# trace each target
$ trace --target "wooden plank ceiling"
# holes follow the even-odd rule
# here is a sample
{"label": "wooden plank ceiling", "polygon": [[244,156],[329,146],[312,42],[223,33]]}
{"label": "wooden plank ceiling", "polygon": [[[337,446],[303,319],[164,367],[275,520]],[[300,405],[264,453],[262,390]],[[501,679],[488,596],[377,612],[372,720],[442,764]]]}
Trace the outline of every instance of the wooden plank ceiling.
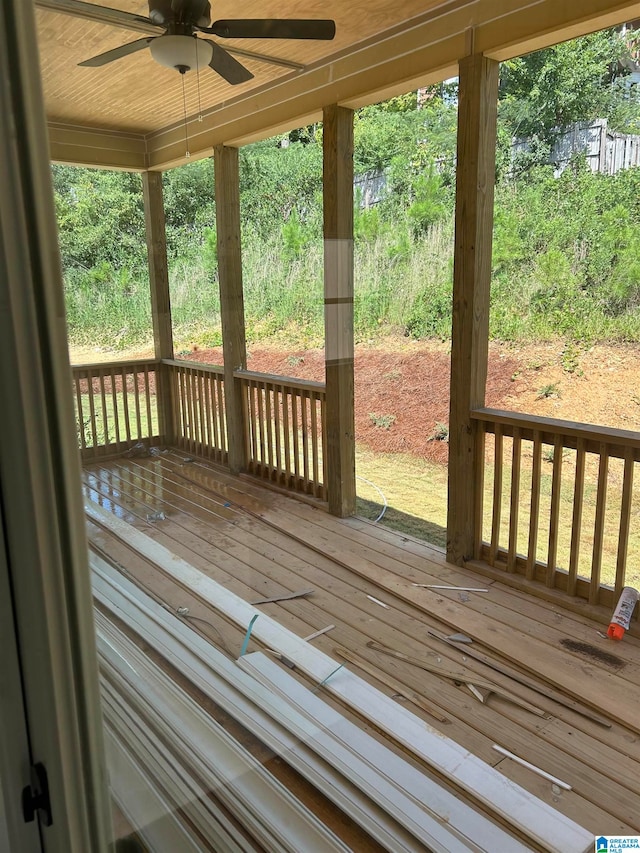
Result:
{"label": "wooden plank ceiling", "polygon": [[[191,123],[192,157],[211,153],[212,146],[221,142],[237,144],[295,127],[320,116],[323,105],[334,103],[357,106],[455,74],[458,59],[475,49],[499,59],[568,37],[640,16],[640,3],[629,0],[582,0],[574,5],[547,0],[377,0],[246,0],[240,5],[230,0],[213,0],[212,19],[277,17],[332,18],[337,22],[334,41],[220,40],[221,44],[300,63],[305,69],[297,70],[238,56],[255,76],[248,82],[233,87],[211,70],[184,75],[186,106]],[[156,64],[147,49],[99,68],[77,67],[80,61],[142,37],[142,33],[53,11],[50,2],[36,0],[39,49],[45,102],[54,158],[129,168],[161,168],[185,160],[182,80],[177,72]],[[147,17],[149,5],[143,0],[105,0],[108,6]]]}

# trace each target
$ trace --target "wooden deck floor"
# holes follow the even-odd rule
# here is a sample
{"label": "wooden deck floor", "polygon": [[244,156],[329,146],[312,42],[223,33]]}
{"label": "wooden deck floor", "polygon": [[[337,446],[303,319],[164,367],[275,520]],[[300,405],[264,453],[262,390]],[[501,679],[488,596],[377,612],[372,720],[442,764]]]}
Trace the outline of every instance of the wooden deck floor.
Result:
{"label": "wooden deck floor", "polygon": [[[434,705],[435,717],[403,700],[406,707],[537,796],[597,835],[640,833],[640,640],[629,636],[617,645],[601,637],[602,626],[467,570],[451,568],[438,549],[360,519],[338,520],[325,512],[198,461],[185,461],[177,451],[143,459],[122,459],[85,466],[84,485],[87,500],[109,509],[249,602],[310,588],[309,597],[262,605],[261,609],[303,638],[333,623],[335,628],[312,642],[331,655],[341,646],[362,657],[380,673],[396,680]],[[93,520],[87,523],[91,545],[111,558],[170,608],[188,607],[198,630],[217,646],[237,658],[243,638],[241,631]],[[494,683],[546,712],[541,717],[495,694],[483,705],[466,686],[367,647],[371,640],[435,667]],[[496,743],[569,784],[573,790],[565,791],[493,750]],[[429,632],[446,636],[460,631],[473,639],[472,645],[448,646]],[[436,584],[487,589],[486,593],[423,589],[412,584]],[[351,662],[348,666],[389,695],[395,692]],[[535,684],[536,691],[489,667],[489,663]],[[606,719],[608,728],[588,718],[590,714]]]}

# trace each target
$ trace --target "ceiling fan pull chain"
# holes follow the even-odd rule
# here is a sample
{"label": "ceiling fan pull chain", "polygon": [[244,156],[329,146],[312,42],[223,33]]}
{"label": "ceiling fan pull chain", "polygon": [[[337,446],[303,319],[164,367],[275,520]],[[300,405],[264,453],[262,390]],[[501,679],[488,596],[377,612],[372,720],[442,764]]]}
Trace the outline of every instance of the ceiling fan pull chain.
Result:
{"label": "ceiling fan pull chain", "polygon": [[185,155],[188,159],[190,157],[189,144],[188,130],[187,113],[186,96],[185,83],[185,74],[183,70],[181,73],[182,86],[183,102],[184,123],[185,143]]}

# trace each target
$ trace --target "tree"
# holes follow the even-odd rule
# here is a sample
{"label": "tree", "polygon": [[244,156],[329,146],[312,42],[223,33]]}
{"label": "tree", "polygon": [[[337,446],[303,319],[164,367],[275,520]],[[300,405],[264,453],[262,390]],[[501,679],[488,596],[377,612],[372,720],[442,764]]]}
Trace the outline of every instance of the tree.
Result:
{"label": "tree", "polygon": [[637,115],[637,105],[630,105],[626,88],[620,82],[629,73],[619,61],[629,51],[628,40],[615,30],[605,30],[508,61],[502,64],[500,82],[500,118],[508,127],[512,136],[535,138],[550,146],[557,131],[574,122],[606,117],[613,128],[620,131],[627,130],[633,114]]}

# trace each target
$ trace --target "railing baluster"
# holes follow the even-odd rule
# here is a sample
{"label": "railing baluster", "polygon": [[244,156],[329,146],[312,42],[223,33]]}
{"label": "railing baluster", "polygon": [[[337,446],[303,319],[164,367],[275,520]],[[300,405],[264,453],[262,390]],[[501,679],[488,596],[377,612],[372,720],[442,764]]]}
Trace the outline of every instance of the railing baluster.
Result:
{"label": "railing baluster", "polygon": [[257,388],[256,383],[252,380],[248,380],[249,406],[249,428],[251,440],[251,452],[250,456],[251,470],[256,471],[258,460],[258,446],[257,423],[256,409],[257,405]]}
{"label": "railing baluster", "polygon": [[301,414],[302,436],[303,456],[304,487],[306,492],[309,484],[309,453],[308,430],[307,401],[307,392],[303,391],[301,395],[301,405],[302,409]]}
{"label": "railing baluster", "polygon": [[586,448],[584,439],[578,439],[576,453],[576,464],[574,488],[571,538],[569,568],[567,587],[567,593],[572,596],[576,594],[579,565],[581,539],[585,473]]}
{"label": "railing baluster", "polygon": [[264,414],[264,384],[256,382],[258,430],[260,473],[264,476],[266,464],[265,431]]}
{"label": "railing baluster", "polygon": [[476,493],[476,504],[474,510],[474,559],[479,560],[481,556],[481,552],[483,536],[484,492],[485,464],[486,444],[486,431],[484,423],[476,423],[475,427],[477,431],[477,453],[475,463],[475,474],[477,486]]}
{"label": "railing baluster", "polygon": [[282,385],[283,411],[283,429],[284,451],[285,477],[285,486],[289,487],[292,483],[291,468],[291,446],[290,423],[289,413],[291,397],[291,392]]}
{"label": "railing baluster", "polygon": [[147,435],[150,440],[154,437],[154,433],[152,416],[149,369],[146,364],[143,369],[144,375],[144,387],[147,422]]}
{"label": "railing baluster", "polygon": [[603,542],[604,538],[605,514],[607,493],[609,462],[608,446],[602,442],[600,446],[600,455],[594,530],[594,541],[589,593],[589,604],[597,604],[599,600],[600,579],[601,575]]}
{"label": "railing baluster", "polygon": [[132,371],[136,422],[137,430],[137,441],[141,440],[143,436],[141,418],[141,412],[139,390],[139,382],[138,371],[134,367]]}
{"label": "railing baluster", "polygon": [[534,431],[532,454],[532,475],[528,549],[526,572],[526,577],[529,581],[534,579],[537,562],[537,549],[539,526],[541,479],[542,469],[541,465],[542,457],[542,440],[540,431]]}
{"label": "railing baluster", "polygon": [[181,447],[188,450],[188,428],[187,405],[186,371],[180,368],[177,375],[180,405],[181,427],[179,436]]}
{"label": "railing baluster", "polygon": [[108,446],[110,442],[109,435],[107,409],[106,402],[105,379],[104,372],[101,368],[98,372],[100,391],[101,404],[103,433],[104,433],[104,445]]}
{"label": "railing baluster", "polygon": [[630,528],[633,488],[635,456],[633,448],[627,448],[625,455],[619,531],[615,583],[615,597],[618,598],[625,584],[625,577]]}
{"label": "railing baluster", "polygon": [[299,435],[299,413],[298,408],[302,392],[297,390],[292,393],[292,414],[293,436],[294,460],[294,470],[295,484],[294,489],[300,490],[300,458]]}
{"label": "railing baluster", "polygon": [[218,402],[218,407],[220,431],[220,447],[225,456],[227,452],[226,419],[226,411],[224,405],[224,400],[223,381],[221,377],[217,375],[216,380],[216,387]]}
{"label": "railing baluster", "polygon": [[515,572],[516,568],[518,525],[519,518],[520,496],[521,463],[522,445],[520,428],[515,427],[513,431],[512,448],[512,466],[509,527],[509,538],[507,564],[507,571],[511,573]]}
{"label": "railing baluster", "polygon": [[548,553],[546,577],[546,584],[550,589],[555,586],[559,524],[559,518],[563,453],[564,452],[562,436],[556,435],[554,442],[552,485],[549,531]]}
{"label": "railing baluster", "polygon": [[78,433],[80,441],[81,450],[86,450],[87,447],[85,433],[85,429],[81,389],[81,378],[78,376],[75,377],[75,389],[77,413],[78,425]]}
{"label": "railing baluster", "polygon": [[317,429],[317,400],[315,392],[310,392],[311,429],[311,438],[312,446],[311,453],[313,473],[313,494],[318,496],[319,486],[318,442]]}
{"label": "railing baluster", "polygon": [[274,401],[273,399],[274,413],[275,447],[276,477],[277,482],[281,483],[283,474],[282,463],[282,440],[281,407],[284,402],[284,388],[278,385],[274,385],[273,387]]}
{"label": "railing baluster", "polygon": [[269,383],[265,382],[263,386],[264,390],[265,410],[266,442],[266,447],[269,472],[267,476],[271,477],[273,475],[274,467],[273,442],[272,404],[272,390],[273,386]]}
{"label": "railing baluster", "polygon": [[328,500],[327,477],[327,468],[326,439],[327,432],[326,413],[326,397],[324,393],[321,402],[321,415],[322,431],[321,446],[322,460],[323,482],[322,497],[324,501]]}
{"label": "railing baluster", "polygon": [[217,446],[213,439],[212,424],[211,399],[210,393],[211,389],[211,375],[203,372],[202,377],[204,402],[206,442],[209,459],[217,453]]}
{"label": "railing baluster", "polygon": [[110,369],[111,389],[114,423],[114,427],[116,444],[116,450],[121,451],[121,442],[119,420],[118,404],[119,402],[117,393],[115,372],[113,368]]}
{"label": "railing baluster", "polygon": [[189,452],[193,454],[196,450],[197,419],[196,415],[193,373],[192,369],[188,368],[186,372],[187,376],[187,384],[188,388],[187,399],[187,407],[189,422]]}
{"label": "railing baluster", "polygon": [[95,404],[93,390],[93,372],[89,368],[87,376],[88,381],[87,382],[89,402],[90,417],[90,421],[92,437],[92,447],[93,455],[96,456],[97,452],[98,443],[96,421]]}
{"label": "railing baluster", "polygon": [[500,425],[496,425],[495,431],[494,464],[493,500],[492,515],[492,525],[489,561],[492,566],[495,566],[499,546],[501,522],[503,479],[503,440],[502,429]]}
{"label": "railing baluster", "polygon": [[206,414],[205,409],[203,379],[202,372],[198,371],[196,375],[198,394],[199,413],[200,423],[200,452],[204,453],[208,444],[205,431],[205,418]]}
{"label": "railing baluster", "polygon": [[212,443],[216,451],[216,459],[220,459],[222,448],[222,444],[219,439],[218,422],[218,409],[216,401],[216,389],[217,377],[214,375],[210,375],[207,387],[210,398],[210,413],[212,436]]}
{"label": "railing baluster", "polygon": [[127,443],[131,443],[131,435],[130,418],[128,398],[127,379],[127,375],[124,365],[121,369],[122,387],[122,391],[124,407],[125,428]]}

